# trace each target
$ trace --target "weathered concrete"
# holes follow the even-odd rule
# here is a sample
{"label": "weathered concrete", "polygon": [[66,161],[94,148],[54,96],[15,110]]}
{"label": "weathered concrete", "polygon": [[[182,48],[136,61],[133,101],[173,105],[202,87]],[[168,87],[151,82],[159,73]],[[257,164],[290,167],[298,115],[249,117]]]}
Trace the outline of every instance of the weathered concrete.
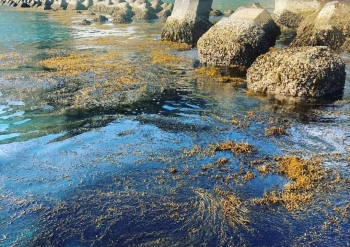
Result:
{"label": "weathered concrete", "polygon": [[87,9],[93,5],[93,0],[84,0],[81,4]]}
{"label": "weathered concrete", "polygon": [[350,2],[333,1],[326,4],[321,10],[321,11],[305,19],[301,24],[297,31],[297,36],[292,43],[293,46],[304,46],[308,45],[313,46],[328,46],[334,50],[342,49],[340,50],[350,51],[350,14]]}
{"label": "weathered concrete", "polygon": [[212,2],[214,0],[176,0],[175,2],[173,11],[171,15],[167,20],[163,29],[161,35],[162,40],[170,40],[170,41],[186,43],[194,47],[199,39],[212,25],[209,21],[209,14],[211,10]]}
{"label": "weathered concrete", "polygon": [[43,0],[39,6],[38,5],[38,9],[49,10],[51,10],[51,6],[53,2],[54,1],[48,0]]}
{"label": "weathered concrete", "polygon": [[154,12],[158,13],[163,10],[162,6],[164,3],[160,0],[153,0],[151,4],[151,7],[156,11]]}
{"label": "weathered concrete", "polygon": [[[134,13],[133,19],[136,20],[151,20],[156,19],[158,18],[156,14],[154,9],[153,9],[148,1],[147,1],[143,3],[139,2],[136,2],[131,5]],[[140,1],[142,0],[138,0]]]}
{"label": "weathered concrete", "polygon": [[282,25],[288,28],[295,29],[300,25],[301,21],[305,19],[309,15],[317,11],[322,8],[324,0],[275,0],[274,18],[277,23]]}
{"label": "weathered concrete", "polygon": [[199,39],[197,46],[199,58],[202,63],[207,65],[220,66],[243,67],[249,67],[259,55],[268,51],[270,47],[274,45],[277,37],[280,33],[279,29],[268,12],[262,8],[261,4],[253,4],[246,7],[241,7],[228,18],[224,18],[215,25]]}
{"label": "weathered concrete", "polygon": [[70,10],[85,10],[87,9],[85,5],[84,5],[78,0],[69,0],[68,2],[67,9]]}
{"label": "weathered concrete", "polygon": [[51,6],[51,7],[53,10],[66,9],[68,4],[67,3],[65,0],[55,0]]}
{"label": "weathered concrete", "polygon": [[163,10],[158,13],[157,14],[158,17],[160,22],[164,22],[165,23],[168,17],[171,16],[171,12],[172,14],[171,10]]}
{"label": "weathered concrete", "polygon": [[132,17],[134,16],[134,12],[133,12],[131,7],[128,2],[123,2],[121,3],[115,4],[113,10],[112,14],[111,14],[114,19],[113,18],[113,23],[116,24],[120,24],[132,22]]}
{"label": "weathered concrete", "polygon": [[338,55],[333,53],[328,47],[295,47],[271,51],[257,58],[257,59],[248,70],[247,75],[247,88],[255,92],[265,93],[270,95],[294,97],[305,99],[314,98],[341,93],[344,87],[345,81],[345,65],[341,60]]}

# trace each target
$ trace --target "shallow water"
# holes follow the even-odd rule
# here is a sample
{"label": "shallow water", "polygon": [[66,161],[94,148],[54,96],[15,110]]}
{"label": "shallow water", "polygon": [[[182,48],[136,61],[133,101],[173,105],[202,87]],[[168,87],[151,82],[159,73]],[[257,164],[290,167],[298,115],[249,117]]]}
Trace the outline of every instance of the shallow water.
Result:
{"label": "shallow water", "polygon": [[[47,49],[54,48],[71,51],[104,49],[104,46],[89,46],[83,39],[107,35],[126,35],[130,38],[143,40],[147,35],[155,35],[154,39],[159,39],[159,23],[138,23],[106,29],[94,26],[85,28],[75,25],[71,28],[57,23],[45,14],[34,12],[13,12],[0,7],[0,27],[4,28],[4,20],[16,16],[14,23],[21,17],[21,25],[32,24],[32,20],[44,20],[49,30],[23,32],[24,45],[19,43],[17,34],[2,43],[0,54],[25,53],[33,67],[0,70],[0,144],[0,246],[207,246],[309,246],[347,246],[349,237],[349,214],[342,215],[332,210],[333,206],[344,207],[350,203],[348,184],[329,193],[321,193],[318,199],[304,211],[289,212],[282,206],[255,205],[249,202],[252,198],[261,197],[266,190],[283,187],[288,181],[285,177],[275,173],[264,176],[259,175],[251,161],[272,162],[274,156],[293,154],[306,157],[323,154],[327,155],[325,165],[339,172],[343,178],[349,178],[348,149],[350,144],[348,104],[331,101],[315,104],[291,104],[262,97],[252,97],[247,95],[245,87],[214,83],[208,80],[196,80],[189,75],[192,68],[186,68],[162,95],[140,105],[117,109],[79,114],[59,114],[58,106],[23,101],[21,96],[7,91],[5,84],[11,83],[26,88],[36,82],[26,80],[25,74],[42,69],[34,63],[47,55]],[[257,152],[249,155],[238,155],[227,151],[210,153],[209,145],[229,140],[253,144]],[[224,216],[220,190],[234,193],[242,202],[234,225]],[[265,137],[265,129],[273,117],[289,123],[289,136]],[[343,99],[349,100],[349,55],[342,54],[347,64],[347,79]],[[196,51],[176,52],[176,55],[196,58]],[[251,169],[256,175],[255,179],[244,181],[244,174]],[[55,29],[52,42],[47,42],[47,32]],[[222,165],[217,164],[218,158],[227,158],[228,162]],[[231,124],[230,119],[240,120],[242,126]],[[322,227],[329,218],[331,223],[327,230]],[[245,225],[237,223],[243,218],[251,223]]]}

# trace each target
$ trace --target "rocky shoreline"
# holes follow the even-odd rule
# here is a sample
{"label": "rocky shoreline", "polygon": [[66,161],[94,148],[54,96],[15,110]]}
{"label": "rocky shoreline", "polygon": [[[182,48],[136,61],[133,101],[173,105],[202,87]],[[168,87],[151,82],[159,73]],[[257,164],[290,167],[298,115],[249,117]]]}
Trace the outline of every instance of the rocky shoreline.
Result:
{"label": "rocky shoreline", "polygon": [[[160,0],[150,2],[146,0],[88,1],[47,1],[43,2],[2,0],[2,4],[13,6],[57,10],[75,10],[77,15],[81,14],[81,10],[87,10],[91,18],[81,20],[80,25],[90,25],[92,21],[99,23],[105,23],[110,17],[113,23],[128,23],[134,20],[147,20],[158,19],[165,22],[162,27],[161,40],[182,44],[190,48],[197,47],[200,66],[212,66],[234,68],[244,71],[248,71],[248,79],[247,88],[253,92],[274,95],[285,96],[300,100],[307,100],[329,96],[337,92],[341,93],[344,87],[345,77],[345,66],[336,53],[344,51],[348,52],[350,36],[349,23],[349,16],[344,14],[350,6],[346,1],[328,1],[314,0],[306,1],[304,5],[297,0],[280,0],[276,2],[274,13],[270,14],[259,4],[252,4],[238,9],[229,16],[225,16],[216,23],[209,22],[209,15],[221,15],[216,11],[212,10],[212,0],[192,0],[176,1],[174,5],[165,3]],[[296,36],[292,42],[290,47],[302,47],[295,54],[289,49],[274,49],[275,44],[281,32],[285,32],[287,27],[289,31],[296,32]],[[314,54],[315,49],[306,47],[316,46],[318,50],[326,51],[324,47],[332,49],[324,53]],[[291,59],[292,54],[294,63],[281,65],[283,60],[287,61]],[[334,62],[330,65],[324,66],[323,62],[329,59]],[[279,57],[278,61],[273,62],[265,57]],[[307,66],[302,64],[307,56]],[[159,52],[159,56],[166,55]],[[288,88],[294,88],[291,92]],[[260,74],[263,70],[265,75]],[[271,78],[266,81],[265,77]],[[287,71],[292,71],[292,75]]]}

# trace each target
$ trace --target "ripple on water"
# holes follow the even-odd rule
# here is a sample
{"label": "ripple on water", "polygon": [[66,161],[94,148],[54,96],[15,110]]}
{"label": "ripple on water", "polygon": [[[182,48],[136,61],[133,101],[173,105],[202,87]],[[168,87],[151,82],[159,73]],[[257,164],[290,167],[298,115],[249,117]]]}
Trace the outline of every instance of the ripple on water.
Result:
{"label": "ripple on water", "polygon": [[22,134],[18,133],[9,133],[11,134],[1,135],[0,136],[0,141],[6,140],[9,139],[20,136]]}
{"label": "ripple on water", "polygon": [[0,132],[3,132],[9,128],[9,124],[0,124]]}
{"label": "ripple on water", "polygon": [[23,116],[25,113],[25,111],[18,111],[14,113],[9,115],[1,116],[0,119],[4,119],[5,120],[16,117]]}
{"label": "ripple on water", "polygon": [[25,120],[18,121],[13,123],[13,125],[20,125],[28,122],[32,120],[30,119],[23,119]]}

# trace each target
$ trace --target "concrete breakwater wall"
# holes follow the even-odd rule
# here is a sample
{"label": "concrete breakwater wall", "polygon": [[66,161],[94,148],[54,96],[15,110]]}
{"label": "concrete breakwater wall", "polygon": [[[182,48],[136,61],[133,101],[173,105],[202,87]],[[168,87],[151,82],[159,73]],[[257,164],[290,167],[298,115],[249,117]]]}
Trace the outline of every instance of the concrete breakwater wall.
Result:
{"label": "concrete breakwater wall", "polygon": [[160,0],[154,0],[150,2],[146,0],[106,0],[102,1],[94,0],[1,0],[0,5],[4,5],[22,8],[36,8],[44,10],[90,10],[96,12],[114,15],[115,16],[121,15],[136,19],[148,19],[165,18],[171,15],[174,4],[164,3]]}

